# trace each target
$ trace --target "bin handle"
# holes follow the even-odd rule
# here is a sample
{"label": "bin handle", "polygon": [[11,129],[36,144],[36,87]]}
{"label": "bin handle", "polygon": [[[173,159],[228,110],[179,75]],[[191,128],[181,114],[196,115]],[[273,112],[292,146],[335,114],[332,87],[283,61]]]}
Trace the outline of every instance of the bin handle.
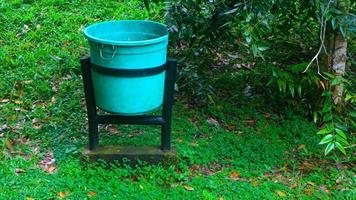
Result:
{"label": "bin handle", "polygon": [[102,44],[100,50],[100,57],[105,60],[112,60],[114,57],[116,53],[117,49],[117,47],[113,45],[112,46],[113,51],[114,51],[111,57],[105,57],[103,56],[103,52],[104,44]]}

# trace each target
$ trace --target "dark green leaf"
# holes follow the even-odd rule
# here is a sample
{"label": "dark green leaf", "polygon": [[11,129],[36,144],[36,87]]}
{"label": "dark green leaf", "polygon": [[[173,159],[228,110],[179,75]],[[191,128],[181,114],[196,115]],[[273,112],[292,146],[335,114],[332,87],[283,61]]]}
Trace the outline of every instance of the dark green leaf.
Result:
{"label": "dark green leaf", "polygon": [[331,132],[332,131],[334,131],[334,127],[333,123],[328,123],[326,128]]}
{"label": "dark green leaf", "polygon": [[309,62],[306,62],[297,64],[291,66],[291,71],[295,73],[299,73],[303,72],[306,68],[308,66]]}
{"label": "dark green leaf", "polygon": [[331,92],[327,90],[328,91],[324,91],[322,94],[322,96],[327,97],[329,97],[333,94]]}
{"label": "dark green leaf", "polygon": [[277,82],[280,92],[285,92],[286,88],[286,84],[285,80],[279,79],[278,78]]}
{"label": "dark green leaf", "polygon": [[256,45],[254,43],[252,46],[252,51],[254,56],[256,57],[258,52],[258,49]]}
{"label": "dark green leaf", "polygon": [[239,8],[235,8],[233,9],[232,9],[228,11],[221,14],[221,16],[228,15],[235,13],[238,9]]}
{"label": "dark green leaf", "polygon": [[331,79],[334,79],[335,77],[336,76],[332,74],[327,72],[323,72],[324,75]]}
{"label": "dark green leaf", "polygon": [[290,82],[289,87],[290,92],[292,96],[293,98],[295,93],[295,88],[293,82]]}
{"label": "dark green leaf", "polygon": [[268,47],[262,46],[263,47],[258,47],[259,52],[260,51],[264,51],[268,49]]}
{"label": "dark green leaf", "polygon": [[272,73],[273,77],[277,77],[278,76],[275,70],[273,68]]}
{"label": "dark green leaf", "polygon": [[322,129],[321,130],[317,132],[317,134],[322,135],[332,132],[326,128]]}
{"label": "dark green leaf", "polygon": [[318,119],[318,113],[317,112],[313,112],[313,122],[316,123]]}
{"label": "dark green leaf", "polygon": [[327,134],[329,135],[324,136],[320,143],[318,144],[325,144],[331,142],[334,138],[335,137],[331,134]]}
{"label": "dark green leaf", "polygon": [[345,139],[338,135],[335,136],[335,137],[337,141],[345,145],[349,145],[349,142]]}
{"label": "dark green leaf", "polygon": [[322,112],[325,113],[332,111],[331,110],[331,105],[330,101],[326,101],[324,104]]}
{"label": "dark green leaf", "polygon": [[331,18],[332,29],[335,30],[336,29],[336,25],[334,17],[332,20]]}
{"label": "dark green leaf", "polygon": [[335,142],[336,147],[345,155],[346,155],[346,153],[345,149],[339,142]]}
{"label": "dark green leaf", "polygon": [[331,83],[332,86],[339,85],[341,82],[341,80],[337,78],[334,78]]}
{"label": "dark green leaf", "polygon": [[334,149],[335,145],[334,143],[329,143],[325,149],[325,155],[329,154],[331,151],[332,150]]}
{"label": "dark green leaf", "polygon": [[328,122],[332,120],[332,117],[330,113],[326,113],[323,118],[323,122]]}
{"label": "dark green leaf", "polygon": [[337,128],[342,130],[346,132],[348,131],[347,127],[342,124],[338,123],[336,123],[336,126]]}
{"label": "dark green leaf", "polygon": [[339,29],[343,37],[346,37],[346,34],[344,29],[343,26],[339,26]]}
{"label": "dark green leaf", "polygon": [[298,84],[297,87],[299,97],[302,97],[302,88],[301,84]]}
{"label": "dark green leaf", "polygon": [[346,135],[341,129],[337,128],[335,130],[337,134],[345,139],[347,139],[347,136]]}

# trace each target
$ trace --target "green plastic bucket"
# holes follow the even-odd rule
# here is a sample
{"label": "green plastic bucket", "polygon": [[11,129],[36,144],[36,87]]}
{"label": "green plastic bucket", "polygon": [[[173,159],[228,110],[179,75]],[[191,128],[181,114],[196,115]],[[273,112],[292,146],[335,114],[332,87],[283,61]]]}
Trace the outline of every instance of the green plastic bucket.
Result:
{"label": "green plastic bucket", "polygon": [[[84,33],[89,42],[90,50],[91,64],[107,68],[121,69],[130,71],[157,67],[166,63],[166,59],[168,40],[168,32],[166,26],[157,22],[137,20],[125,20],[121,21],[110,21],[94,24],[85,28]],[[128,77],[105,73],[92,69],[92,75],[95,99],[98,107],[105,111],[123,115],[138,115],[152,111],[162,106],[164,90],[165,71],[151,75],[135,77]]]}

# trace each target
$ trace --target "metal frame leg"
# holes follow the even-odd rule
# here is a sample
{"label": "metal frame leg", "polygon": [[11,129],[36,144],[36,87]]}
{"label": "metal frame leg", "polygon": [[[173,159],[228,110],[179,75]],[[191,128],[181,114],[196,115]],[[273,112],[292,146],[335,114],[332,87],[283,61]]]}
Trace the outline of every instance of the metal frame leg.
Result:
{"label": "metal frame leg", "polygon": [[89,127],[89,150],[94,150],[98,147],[99,141],[99,137],[98,124],[134,124],[161,125],[161,150],[171,150],[171,126],[172,110],[174,99],[174,89],[176,78],[176,68],[177,62],[173,59],[168,59],[166,66],[164,94],[162,116],[131,116],[109,115],[98,115],[96,109],[96,105],[93,86],[91,67],[90,57],[86,56],[81,58],[81,67],[83,79],[87,111]]}
{"label": "metal frame leg", "polygon": [[166,70],[165,79],[164,94],[163,105],[162,118],[163,118],[165,122],[161,127],[161,150],[170,150],[171,148],[171,126],[172,110],[174,99],[174,91],[176,76],[176,69],[177,61],[173,59],[169,59],[167,62],[167,66]]}
{"label": "metal frame leg", "polygon": [[81,68],[83,79],[84,88],[88,119],[89,127],[89,148],[90,150],[94,150],[97,148],[99,141],[98,121],[97,118],[98,118],[96,110],[96,106],[93,88],[92,77],[91,68],[90,57],[86,56],[81,58]]}

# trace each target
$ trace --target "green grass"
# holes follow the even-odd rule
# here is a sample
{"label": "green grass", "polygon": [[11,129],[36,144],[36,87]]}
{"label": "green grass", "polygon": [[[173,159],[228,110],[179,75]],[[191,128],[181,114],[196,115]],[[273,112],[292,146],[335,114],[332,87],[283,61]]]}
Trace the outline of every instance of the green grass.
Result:
{"label": "green grass", "polygon": [[[306,119],[295,115],[285,116],[276,113],[258,97],[248,98],[243,96],[239,87],[234,87],[239,82],[233,78],[222,81],[221,90],[228,88],[230,93],[239,94],[225,100],[216,100],[214,104],[201,108],[197,108],[188,104],[182,96],[178,97],[174,108],[173,127],[173,144],[179,155],[179,164],[167,168],[143,164],[134,169],[127,166],[115,166],[107,167],[104,163],[90,164],[80,161],[80,149],[87,145],[87,128],[83,89],[79,65],[79,58],[88,53],[88,46],[81,31],[87,25],[101,20],[122,19],[149,19],[161,21],[163,16],[162,5],[154,5],[150,14],[145,10],[141,2],[132,0],[112,1],[86,1],[44,0],[10,1],[0,0],[0,127],[7,125],[6,129],[0,131],[0,199],[58,199],[62,196],[68,199],[255,199],[275,199],[279,198],[292,199],[354,199],[354,171],[346,167],[338,170],[332,162],[322,156],[323,152],[322,146],[317,145],[320,138],[315,135],[316,127]],[[101,129],[101,144],[159,144],[159,129],[154,127],[122,126],[114,127],[110,129]],[[48,173],[38,166],[48,152],[54,152],[56,171],[52,174]],[[219,124],[213,124],[206,122],[210,118],[217,120]]]}

